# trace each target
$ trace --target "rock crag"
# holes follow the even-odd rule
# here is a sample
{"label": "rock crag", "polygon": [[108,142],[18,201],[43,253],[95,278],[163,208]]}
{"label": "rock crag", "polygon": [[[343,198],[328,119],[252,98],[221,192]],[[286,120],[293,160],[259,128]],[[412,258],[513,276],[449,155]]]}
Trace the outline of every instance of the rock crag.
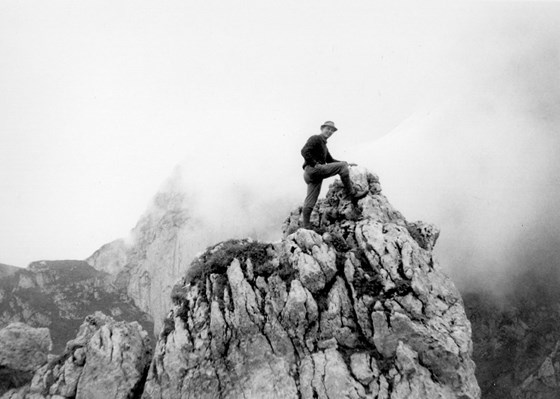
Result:
{"label": "rock crag", "polygon": [[150,339],[147,332],[136,322],[119,322],[97,311],[95,314],[88,316],[82,325],[76,338],[68,342],[64,354],[52,358],[35,372],[30,383],[7,392],[0,398],[5,399],[88,398],[121,399],[138,397],[142,391],[152,353]]}
{"label": "rock crag", "polygon": [[442,273],[431,252],[439,233],[435,226],[420,222],[410,223],[383,196],[377,177],[363,169],[351,168],[353,183],[369,190],[369,195],[355,204],[347,200],[341,182],[335,181],[324,200],[319,202],[312,219],[317,224],[317,231],[297,229],[301,211],[293,212],[284,225],[285,237],[279,242],[263,243],[246,240],[227,241],[210,248],[193,262],[186,275],[172,290],[173,306],[166,319],[156,347],[142,397],[148,399],[171,398],[393,398],[451,398],[474,399],[480,397],[472,355],[471,326],[465,315],[462,299],[454,284]]}
{"label": "rock crag", "polygon": [[164,317],[171,305],[170,294],[174,284],[186,270],[194,255],[207,246],[200,243],[203,239],[197,229],[197,221],[190,217],[185,204],[185,195],[177,186],[173,176],[165,187],[155,196],[150,207],[130,233],[130,240],[117,240],[103,246],[87,259],[88,264],[97,269],[109,273],[117,286],[125,291],[138,307],[151,316],[154,322],[154,333],[157,337],[161,329]]}

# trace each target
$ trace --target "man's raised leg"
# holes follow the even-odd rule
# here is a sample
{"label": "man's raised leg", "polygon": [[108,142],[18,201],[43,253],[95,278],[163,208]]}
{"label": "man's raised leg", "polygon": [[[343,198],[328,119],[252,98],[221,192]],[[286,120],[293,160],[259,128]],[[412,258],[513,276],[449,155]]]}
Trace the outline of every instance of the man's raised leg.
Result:
{"label": "man's raised leg", "polygon": [[344,186],[346,192],[348,196],[355,200],[360,199],[366,196],[368,191],[366,190],[356,191],[354,187],[350,178],[350,174],[348,164],[345,162],[336,162],[327,164],[324,165],[320,165],[318,172],[319,175],[324,178],[333,176],[337,174],[339,175]]}

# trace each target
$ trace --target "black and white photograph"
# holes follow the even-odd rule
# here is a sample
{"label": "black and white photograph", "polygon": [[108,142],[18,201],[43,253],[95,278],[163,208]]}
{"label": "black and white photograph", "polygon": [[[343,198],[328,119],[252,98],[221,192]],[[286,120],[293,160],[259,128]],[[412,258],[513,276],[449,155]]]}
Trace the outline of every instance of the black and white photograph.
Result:
{"label": "black and white photograph", "polygon": [[435,1],[107,0],[0,0],[0,399],[560,399],[560,1]]}

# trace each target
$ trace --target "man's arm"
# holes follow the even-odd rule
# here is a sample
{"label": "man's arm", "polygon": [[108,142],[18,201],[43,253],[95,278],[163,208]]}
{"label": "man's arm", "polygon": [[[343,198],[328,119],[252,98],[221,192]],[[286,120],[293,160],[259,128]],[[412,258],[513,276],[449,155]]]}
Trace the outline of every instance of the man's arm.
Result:
{"label": "man's arm", "polygon": [[338,160],[334,159],[328,150],[327,149],[326,162],[326,163],[341,162]]}
{"label": "man's arm", "polygon": [[[346,161],[341,161],[334,159],[330,153],[330,152],[327,151],[326,161],[327,163],[338,162],[344,162]],[[348,163],[347,161],[348,166],[357,166],[357,164],[355,163]]]}
{"label": "man's arm", "polygon": [[313,136],[308,139],[308,140],[304,146],[301,151],[301,155],[302,155],[304,159],[306,164],[313,167],[317,164],[317,161],[314,159],[313,154],[316,146],[320,144],[317,137]]}

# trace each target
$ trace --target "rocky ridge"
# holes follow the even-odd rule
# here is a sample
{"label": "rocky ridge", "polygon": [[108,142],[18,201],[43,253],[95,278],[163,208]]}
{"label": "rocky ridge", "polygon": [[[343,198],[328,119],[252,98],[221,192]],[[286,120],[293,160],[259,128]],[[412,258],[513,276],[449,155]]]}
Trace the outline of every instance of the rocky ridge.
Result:
{"label": "rocky ridge", "polygon": [[461,296],[451,281],[442,273],[431,252],[439,233],[435,226],[420,222],[410,223],[383,197],[377,176],[362,169],[352,167],[351,176],[356,185],[369,189],[369,195],[356,205],[346,199],[340,181],[332,185],[325,200],[319,202],[313,217],[320,233],[297,228],[301,211],[294,212],[286,221],[284,239],[275,243],[262,243],[249,240],[233,240],[216,245],[194,261],[187,274],[172,292],[173,307],[165,321],[143,392],[143,398],[397,398],[479,398],[480,392],[474,373],[470,324],[465,315]]}

